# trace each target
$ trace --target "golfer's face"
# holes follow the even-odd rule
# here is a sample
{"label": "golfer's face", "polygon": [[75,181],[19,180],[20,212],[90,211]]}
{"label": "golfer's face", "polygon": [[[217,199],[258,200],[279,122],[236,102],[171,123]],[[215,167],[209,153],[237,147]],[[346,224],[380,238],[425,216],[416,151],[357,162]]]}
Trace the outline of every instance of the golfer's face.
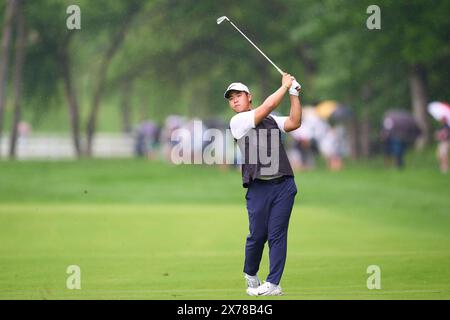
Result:
{"label": "golfer's face", "polygon": [[246,111],[250,110],[250,107],[251,95],[244,92],[236,91],[231,93],[228,100],[229,100],[229,104],[232,109],[237,113]]}

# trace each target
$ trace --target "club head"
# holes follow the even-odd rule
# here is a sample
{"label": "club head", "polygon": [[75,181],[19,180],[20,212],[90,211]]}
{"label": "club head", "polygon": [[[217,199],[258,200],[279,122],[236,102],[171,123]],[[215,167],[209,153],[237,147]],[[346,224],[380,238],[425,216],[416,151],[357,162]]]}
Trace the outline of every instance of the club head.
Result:
{"label": "club head", "polygon": [[229,20],[226,16],[222,16],[217,19],[217,23],[218,25],[222,23],[224,20],[228,20],[229,22]]}

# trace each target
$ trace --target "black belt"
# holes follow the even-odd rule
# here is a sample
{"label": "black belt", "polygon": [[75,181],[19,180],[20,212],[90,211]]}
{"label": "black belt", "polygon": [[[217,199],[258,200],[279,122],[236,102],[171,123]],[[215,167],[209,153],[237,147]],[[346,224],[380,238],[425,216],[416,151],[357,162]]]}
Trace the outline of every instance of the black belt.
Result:
{"label": "black belt", "polygon": [[278,184],[286,180],[292,176],[282,176],[277,178],[268,180],[258,179],[253,180],[258,183],[267,184]]}

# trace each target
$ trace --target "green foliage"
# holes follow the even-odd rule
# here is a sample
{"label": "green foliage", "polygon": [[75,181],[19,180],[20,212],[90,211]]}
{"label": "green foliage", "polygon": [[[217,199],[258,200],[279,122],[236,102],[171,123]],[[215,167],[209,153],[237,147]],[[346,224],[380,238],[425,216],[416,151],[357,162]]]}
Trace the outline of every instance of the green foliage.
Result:
{"label": "green foliage", "polygon": [[[148,113],[159,119],[174,112],[192,116],[228,115],[228,108],[222,97],[223,90],[232,81],[246,82],[255,94],[255,101],[259,102],[279,85],[280,76],[256,50],[227,23],[217,26],[215,22],[218,16],[227,15],[281,68],[295,75],[304,86],[303,102],[307,104],[324,99],[335,99],[352,107],[358,114],[366,109],[375,120],[387,109],[394,107],[408,108],[410,98],[408,78],[412,66],[418,64],[426,67],[430,100],[449,100],[450,45],[448,39],[450,3],[444,0],[429,2],[417,0],[407,1],[382,0],[377,3],[381,10],[381,30],[366,29],[367,7],[373,3],[369,1],[336,0],[236,1],[225,2],[202,0],[193,2],[177,0],[132,1],[42,0],[26,2],[26,12],[29,35],[24,93],[32,110],[42,112],[52,107],[64,108],[58,65],[58,51],[68,35],[72,36],[70,49],[76,85],[83,106],[91,95],[100,63],[116,32],[123,26],[126,16],[134,11],[138,11],[129,28],[123,45],[113,60],[108,72],[105,104],[119,106],[122,98],[120,87],[123,81],[131,81],[133,85],[132,106],[136,107],[142,99],[147,101]],[[68,31],[65,26],[66,9],[69,4],[79,4],[82,14],[82,31]],[[5,10],[1,4],[0,15]]]}
{"label": "green foliage", "polygon": [[367,1],[333,1],[305,1],[303,7],[303,17],[292,32],[292,39],[304,41],[312,47],[312,55],[318,63],[318,71],[315,75],[312,90],[316,99],[335,99],[351,106],[358,112],[367,108],[369,113],[378,122],[383,111],[390,108],[409,108],[409,87],[408,78],[411,67],[416,64],[426,65],[433,80],[430,84],[431,99],[444,98],[444,86],[447,81],[445,76],[436,74],[435,62],[449,56],[448,44],[448,20],[445,13],[448,6],[448,1],[425,2],[421,1],[380,1],[376,4],[381,8],[381,30],[367,30],[365,21],[369,16],[365,9],[373,2]]}

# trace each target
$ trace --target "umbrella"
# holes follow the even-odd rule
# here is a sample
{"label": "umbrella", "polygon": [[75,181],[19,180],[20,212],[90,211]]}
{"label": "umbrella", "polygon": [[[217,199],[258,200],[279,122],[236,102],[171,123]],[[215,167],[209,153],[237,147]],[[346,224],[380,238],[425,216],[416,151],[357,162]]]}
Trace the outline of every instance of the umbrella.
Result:
{"label": "umbrella", "polygon": [[433,116],[433,118],[441,122],[444,117],[448,125],[450,125],[450,105],[444,102],[431,102],[428,106],[427,108],[429,113]]}
{"label": "umbrella", "polygon": [[327,100],[320,103],[316,106],[316,111],[319,116],[323,119],[328,119],[331,115],[337,108],[338,107],[338,103],[335,101],[331,100]]}
{"label": "umbrella", "polygon": [[341,105],[340,104],[330,116],[330,120],[332,120],[337,122],[344,121],[350,119],[353,115],[353,113],[349,107]]}
{"label": "umbrella", "polygon": [[392,136],[408,142],[412,142],[420,135],[421,131],[417,123],[412,114],[407,111],[401,110],[390,110],[385,113],[383,120],[383,128]]}
{"label": "umbrella", "polygon": [[146,121],[142,123],[139,128],[140,133],[141,133],[146,136],[152,136],[156,133],[158,129],[156,124],[152,121]]}

